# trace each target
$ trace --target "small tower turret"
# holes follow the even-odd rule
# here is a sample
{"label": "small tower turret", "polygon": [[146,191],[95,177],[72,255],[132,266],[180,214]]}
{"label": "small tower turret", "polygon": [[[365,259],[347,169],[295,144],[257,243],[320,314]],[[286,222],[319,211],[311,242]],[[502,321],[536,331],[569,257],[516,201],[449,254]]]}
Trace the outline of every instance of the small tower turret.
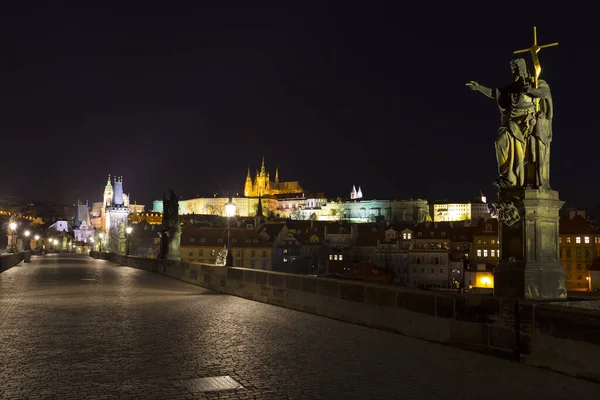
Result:
{"label": "small tower turret", "polygon": [[357,193],[355,186],[353,184],[353,186],[350,196],[351,199],[356,199]]}
{"label": "small tower turret", "polygon": [[279,176],[278,167],[276,167],[275,178],[275,183],[278,184],[279,184]]}

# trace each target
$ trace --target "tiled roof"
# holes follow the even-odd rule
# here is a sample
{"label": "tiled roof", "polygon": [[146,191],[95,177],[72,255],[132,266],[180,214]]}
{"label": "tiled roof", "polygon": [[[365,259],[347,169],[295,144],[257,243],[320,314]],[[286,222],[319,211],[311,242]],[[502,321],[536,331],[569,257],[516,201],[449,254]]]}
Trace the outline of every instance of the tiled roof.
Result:
{"label": "tiled roof", "polygon": [[[201,228],[187,227],[182,229],[181,244],[182,247],[192,247],[196,246],[200,247],[204,246],[221,247],[227,245],[227,228]],[[252,229],[230,229],[230,237],[232,247],[271,247],[270,243],[253,230]]]}
{"label": "tiled roof", "polygon": [[377,246],[377,241],[385,241],[385,233],[380,231],[367,231],[365,232],[359,232],[356,242],[356,246]]}
{"label": "tiled roof", "polygon": [[559,223],[559,234],[600,234],[599,230],[586,221],[582,216],[578,215],[572,218],[572,219],[566,216],[560,218]]}

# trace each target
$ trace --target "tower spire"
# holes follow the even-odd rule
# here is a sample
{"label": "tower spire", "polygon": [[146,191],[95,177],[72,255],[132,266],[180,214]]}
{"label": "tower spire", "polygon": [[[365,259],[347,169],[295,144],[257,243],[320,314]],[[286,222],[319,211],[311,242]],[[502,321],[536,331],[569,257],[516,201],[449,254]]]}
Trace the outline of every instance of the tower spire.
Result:
{"label": "tower spire", "polygon": [[278,184],[279,182],[279,176],[278,167],[276,167],[275,178],[275,183]]}
{"label": "tower spire", "polygon": [[264,155],[262,158],[261,171],[261,175],[263,175],[264,176],[266,172],[265,171],[265,166]]}

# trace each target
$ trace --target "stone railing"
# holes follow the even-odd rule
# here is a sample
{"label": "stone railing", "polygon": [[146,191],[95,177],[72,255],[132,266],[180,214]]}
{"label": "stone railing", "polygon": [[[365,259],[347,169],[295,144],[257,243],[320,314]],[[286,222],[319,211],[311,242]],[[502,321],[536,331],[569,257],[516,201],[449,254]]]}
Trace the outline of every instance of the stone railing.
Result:
{"label": "stone railing", "polygon": [[2,272],[16,265],[20,262],[23,261],[24,254],[25,253],[22,252],[18,253],[14,253],[0,254],[0,272]]}
{"label": "stone railing", "polygon": [[242,268],[228,268],[211,265],[164,260],[135,258],[113,254],[92,252],[92,257],[105,259],[115,263],[162,274],[215,291],[376,328],[397,332],[408,336],[480,350],[502,353],[527,364],[542,366],[575,376],[600,381],[600,310],[594,308],[599,302],[585,302],[554,304],[515,300],[483,295],[464,295],[379,285]]}

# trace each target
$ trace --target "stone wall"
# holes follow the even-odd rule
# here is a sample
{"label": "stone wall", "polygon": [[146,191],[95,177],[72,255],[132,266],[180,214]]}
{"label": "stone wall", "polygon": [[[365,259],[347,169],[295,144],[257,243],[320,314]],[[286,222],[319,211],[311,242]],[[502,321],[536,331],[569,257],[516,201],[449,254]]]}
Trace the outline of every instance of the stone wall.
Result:
{"label": "stone wall", "polygon": [[0,272],[2,272],[16,265],[23,260],[23,253],[11,253],[7,254],[1,254],[0,257]]}
{"label": "stone wall", "polygon": [[600,381],[600,311],[593,308],[597,302],[579,302],[575,308],[572,303],[554,304],[524,301],[481,295],[465,295],[379,285],[242,268],[229,268],[194,263],[129,257],[114,254],[93,252],[91,256],[136,268],[159,273],[215,291],[376,328],[392,331],[413,337],[485,351],[499,352],[525,363],[545,367],[572,375]]}

